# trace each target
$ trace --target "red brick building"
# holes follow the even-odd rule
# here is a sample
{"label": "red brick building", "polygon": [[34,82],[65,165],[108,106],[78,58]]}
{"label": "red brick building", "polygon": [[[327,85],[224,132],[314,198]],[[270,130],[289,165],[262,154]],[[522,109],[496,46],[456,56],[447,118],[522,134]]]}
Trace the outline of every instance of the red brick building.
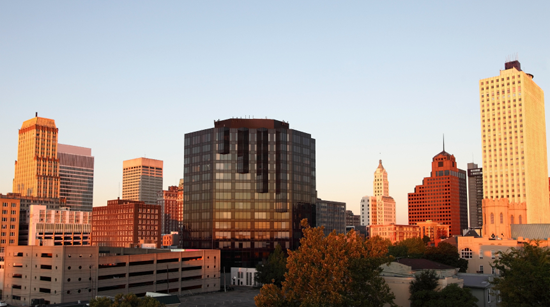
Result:
{"label": "red brick building", "polygon": [[449,229],[450,235],[462,235],[462,229],[468,229],[466,177],[466,171],[458,169],[454,155],[449,154],[444,150],[433,158],[431,176],[424,178],[422,185],[416,186],[414,192],[408,194],[409,224],[412,225],[429,220],[444,225],[449,225]]}
{"label": "red brick building", "polygon": [[160,247],[161,241],[160,224],[161,226],[161,211],[159,206],[155,205],[148,205],[140,201],[136,201],[118,199],[108,201],[107,206],[93,208],[92,223],[92,246],[132,247],[154,243],[157,248]]}
{"label": "red brick building", "polygon": [[178,204],[178,186],[170,186],[167,190],[163,190],[158,192],[157,197],[157,203],[161,209],[161,234],[169,234],[174,231],[180,231],[181,223],[183,216],[182,208],[184,203]]}

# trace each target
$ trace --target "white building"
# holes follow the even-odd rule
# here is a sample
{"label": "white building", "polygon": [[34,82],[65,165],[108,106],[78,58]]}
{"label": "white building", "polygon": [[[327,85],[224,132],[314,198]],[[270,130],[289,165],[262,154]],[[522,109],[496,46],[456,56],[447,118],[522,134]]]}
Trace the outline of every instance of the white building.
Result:
{"label": "white building", "polygon": [[231,285],[234,286],[258,286],[260,285],[255,282],[255,276],[256,272],[257,272],[255,268],[244,268],[232,267],[231,270]]}
{"label": "white building", "polygon": [[376,225],[387,225],[391,223],[396,223],[396,205],[394,199],[389,194],[389,182],[387,173],[382,164],[380,159],[379,165],[374,174],[373,188],[374,196],[364,196],[361,200],[360,208],[361,210],[361,225],[365,226]]}
{"label": "white building", "polygon": [[44,205],[31,205],[28,218],[29,226],[28,245],[48,246],[63,245],[72,245],[81,246],[90,245],[91,223],[92,212],[84,211],[72,211],[67,208],[53,209],[49,209]]}

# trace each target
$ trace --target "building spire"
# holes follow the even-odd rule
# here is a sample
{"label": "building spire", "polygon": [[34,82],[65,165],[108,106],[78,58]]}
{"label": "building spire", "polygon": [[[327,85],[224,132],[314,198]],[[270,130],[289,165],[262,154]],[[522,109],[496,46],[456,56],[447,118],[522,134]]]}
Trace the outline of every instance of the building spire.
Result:
{"label": "building spire", "polygon": [[445,144],[444,133],[443,136],[443,152],[445,152]]}

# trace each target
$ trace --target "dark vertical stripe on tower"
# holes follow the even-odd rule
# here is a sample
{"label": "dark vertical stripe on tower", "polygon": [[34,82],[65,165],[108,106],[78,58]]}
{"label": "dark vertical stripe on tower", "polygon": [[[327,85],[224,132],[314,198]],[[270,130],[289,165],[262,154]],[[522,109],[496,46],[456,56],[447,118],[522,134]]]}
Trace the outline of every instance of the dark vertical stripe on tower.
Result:
{"label": "dark vertical stripe on tower", "polygon": [[230,152],[230,129],[226,127],[221,127],[223,128],[218,128],[217,134],[218,132],[217,142],[218,146],[217,153],[222,154],[229,154]]}
{"label": "dark vertical stripe on tower", "polygon": [[249,128],[238,128],[238,135],[237,140],[238,138],[237,155],[237,172],[243,174],[249,173]]}
{"label": "dark vertical stripe on tower", "polygon": [[268,134],[268,130],[264,128],[259,128],[261,129],[257,129],[257,145],[256,168],[256,193],[268,193],[268,155],[269,151]]}

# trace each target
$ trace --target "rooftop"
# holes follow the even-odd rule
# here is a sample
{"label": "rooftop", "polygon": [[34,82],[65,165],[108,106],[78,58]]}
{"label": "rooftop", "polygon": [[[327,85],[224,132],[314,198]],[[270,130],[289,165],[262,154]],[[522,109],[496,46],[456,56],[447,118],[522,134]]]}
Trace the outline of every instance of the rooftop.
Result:
{"label": "rooftop", "polygon": [[482,288],[482,289],[490,287],[490,278],[493,276],[486,274],[474,274],[462,273],[458,273],[458,277],[462,279],[463,279],[465,288],[466,287],[473,288]]}
{"label": "rooftop", "polygon": [[289,123],[272,119],[257,119],[235,118],[231,118],[224,120],[219,120],[214,122],[216,128],[220,128],[224,127],[229,128],[236,128],[234,129],[242,128],[257,129],[261,128],[270,129],[277,129],[281,128],[285,129],[289,129]]}
{"label": "rooftop", "polygon": [[52,128],[56,128],[55,122],[54,120],[40,117],[34,117],[34,118],[24,121],[22,125],[21,129],[23,129],[34,126],[35,125],[47,127]]}
{"label": "rooftop", "polygon": [[410,266],[412,270],[443,270],[456,269],[456,268],[429,260],[425,259],[421,259],[401,258],[403,259],[399,259],[395,262],[397,262],[404,265]]}

